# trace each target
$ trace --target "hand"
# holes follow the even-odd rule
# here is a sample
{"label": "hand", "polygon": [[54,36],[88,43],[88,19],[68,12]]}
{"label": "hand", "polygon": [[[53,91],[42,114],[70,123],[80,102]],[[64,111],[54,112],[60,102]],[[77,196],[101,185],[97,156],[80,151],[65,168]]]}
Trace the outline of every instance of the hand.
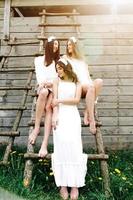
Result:
{"label": "hand", "polygon": [[52,107],[58,106],[59,102],[58,103],[58,99],[53,99],[52,103]]}
{"label": "hand", "polygon": [[49,82],[47,82],[46,84],[45,82],[45,87],[48,88],[52,88],[53,84]]}
{"label": "hand", "polygon": [[37,93],[39,96],[40,91],[44,88],[44,84],[43,83],[39,85],[37,89]]}

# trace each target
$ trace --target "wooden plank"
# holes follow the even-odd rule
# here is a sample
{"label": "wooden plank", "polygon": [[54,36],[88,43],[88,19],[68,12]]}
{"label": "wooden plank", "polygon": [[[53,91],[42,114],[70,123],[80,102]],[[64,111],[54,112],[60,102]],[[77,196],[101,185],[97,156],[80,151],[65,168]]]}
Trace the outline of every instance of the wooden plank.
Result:
{"label": "wooden plank", "polygon": [[1,0],[0,2],[0,6],[1,8],[4,7],[4,0]]}
{"label": "wooden plank", "polygon": [[[88,46],[83,46],[82,44],[81,49],[83,49],[83,53],[84,52],[91,56],[91,55],[94,56],[99,56],[103,55],[101,56],[108,55],[119,55],[117,56],[125,55],[129,56],[133,54],[133,46],[102,46],[104,45],[98,46],[99,45],[91,46],[92,45]],[[23,44],[20,46],[18,46],[14,47],[14,48],[11,53],[10,56],[17,55],[17,56],[22,54],[23,56],[24,54],[24,48],[28,49],[27,50],[27,55],[30,55],[30,51],[31,53],[31,54],[35,55],[36,52],[38,52],[38,45],[34,45],[34,49],[33,46],[28,46],[30,45],[23,46]],[[61,52],[65,53],[66,46],[61,46]],[[6,50],[8,53],[8,47],[5,46],[5,49],[4,51],[4,47],[2,47],[2,51],[4,52]]]}
{"label": "wooden plank", "polygon": [[[108,159],[108,155],[104,154],[87,154],[87,158],[90,160],[104,160]],[[38,154],[36,153],[25,153],[24,156],[25,159],[31,158],[29,159],[35,159],[39,158]],[[51,154],[49,154],[44,158],[49,159],[51,158]]]}
{"label": "wooden plank", "polygon": [[[101,46],[95,45],[96,46],[91,46],[91,44],[84,46],[83,44],[79,46],[81,50],[84,54],[88,54],[90,56],[102,56],[106,55],[113,56],[111,55],[120,56],[122,55],[127,56],[125,55],[129,56],[133,54],[133,46],[107,46],[99,45]],[[35,55],[38,51],[38,44],[31,44],[31,45],[27,43],[27,45],[25,45],[22,43],[21,43],[22,45],[13,46],[12,50],[10,54],[10,56],[18,56],[26,54],[29,55]],[[5,52],[9,52],[10,47],[8,46],[2,46],[1,49],[2,54],[8,54]],[[61,52],[65,54],[66,52],[66,43],[65,41],[64,46],[62,42],[61,45]],[[33,47],[34,45],[34,49]]]}
{"label": "wooden plank", "polygon": [[8,105],[4,106],[6,105],[2,106],[0,104],[0,110],[25,110],[27,108],[25,106],[19,107],[21,106],[15,106],[9,105],[11,106]]}
{"label": "wooden plank", "polygon": [[9,31],[10,21],[10,12],[11,0],[5,0],[4,16],[4,30],[3,34],[5,34],[3,36],[4,40],[9,40],[10,35]]}
{"label": "wooden plank", "polygon": [[[80,0],[73,1],[69,0],[65,1],[57,0],[56,1],[52,0],[48,1],[46,0],[42,0],[34,1],[30,0],[26,1],[26,0],[25,1],[17,0],[12,0],[12,5],[13,7],[26,6],[53,6],[68,5],[90,5],[88,4],[92,5],[99,4],[101,5],[108,4],[110,5],[111,4],[110,0],[82,0],[82,4]],[[132,3],[132,0],[121,0],[121,3],[124,4]]]}
{"label": "wooden plank", "polygon": [[19,136],[20,136],[20,132],[18,131],[12,131],[8,132],[0,132],[0,136],[8,136],[6,137],[12,136],[16,136],[14,137]]}

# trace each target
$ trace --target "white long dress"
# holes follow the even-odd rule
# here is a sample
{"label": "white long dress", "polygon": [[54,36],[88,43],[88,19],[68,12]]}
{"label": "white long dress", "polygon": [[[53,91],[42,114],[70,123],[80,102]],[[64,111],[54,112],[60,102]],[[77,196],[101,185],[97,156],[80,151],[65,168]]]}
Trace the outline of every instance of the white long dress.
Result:
{"label": "white long dress", "polygon": [[[55,131],[53,131],[54,143],[54,152],[52,155],[52,167],[55,179],[56,185],[59,186],[80,187],[84,186],[85,184],[85,178],[87,167],[87,155],[83,153],[82,143],[81,138],[81,121],[79,113],[76,105],[69,105],[59,104],[58,119],[58,125]],[[58,90],[58,98],[61,99],[75,98],[76,87],[75,83],[71,82],[59,81]]]}

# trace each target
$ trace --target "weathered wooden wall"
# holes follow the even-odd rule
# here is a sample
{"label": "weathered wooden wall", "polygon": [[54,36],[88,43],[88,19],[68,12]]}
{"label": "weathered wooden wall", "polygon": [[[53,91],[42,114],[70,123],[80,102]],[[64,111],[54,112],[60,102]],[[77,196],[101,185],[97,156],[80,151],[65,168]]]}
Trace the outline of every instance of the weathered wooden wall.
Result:
{"label": "weathered wooden wall", "polygon": [[[86,56],[90,71],[93,79],[100,77],[103,78],[104,82],[103,90],[99,98],[98,108],[99,116],[103,124],[102,129],[105,145],[112,148],[132,147],[133,141],[133,124],[132,120],[133,116],[133,14],[113,15],[114,14],[98,15],[83,15],[77,16],[77,22],[81,24],[80,31],[81,42],[83,50]],[[10,17],[10,39],[16,37],[18,42],[31,41],[37,41],[37,37],[40,33],[40,29],[38,25],[40,22],[40,16],[35,16],[33,17]],[[35,54],[38,53],[39,44],[35,44],[33,45],[24,45],[13,47],[10,56],[5,64],[5,67],[24,67],[33,66],[33,62]],[[99,2],[104,5],[105,1],[63,1],[41,1],[43,0],[26,1],[12,0],[12,7],[35,6],[34,11],[37,5],[41,7],[60,5],[61,2],[65,5],[97,5]],[[17,74],[13,73],[9,74],[0,75],[0,85],[23,85],[27,77],[27,73]],[[11,103],[15,105],[18,104],[21,99],[22,92],[4,91],[0,91],[0,105],[3,105]],[[46,36],[53,34],[58,37],[63,36],[69,37],[74,35],[74,28],[62,27],[46,27]],[[20,127],[21,132],[21,136],[17,141],[22,140],[28,134],[27,121],[29,121],[32,98],[30,95],[27,102],[28,110],[24,112]],[[16,113],[11,111],[6,112],[4,111],[0,111],[0,125],[2,130],[9,129],[12,125]],[[72,19],[69,17],[63,17],[47,17],[47,23],[70,23]],[[4,0],[0,2],[0,33],[1,39],[3,32],[3,16]],[[84,143],[93,143],[93,137],[88,133],[86,128],[83,128],[83,139]],[[1,40],[2,45],[1,48],[1,55],[9,52],[10,48],[5,41]],[[65,53],[65,42],[61,42],[61,53]],[[82,107],[82,102],[80,106]]]}

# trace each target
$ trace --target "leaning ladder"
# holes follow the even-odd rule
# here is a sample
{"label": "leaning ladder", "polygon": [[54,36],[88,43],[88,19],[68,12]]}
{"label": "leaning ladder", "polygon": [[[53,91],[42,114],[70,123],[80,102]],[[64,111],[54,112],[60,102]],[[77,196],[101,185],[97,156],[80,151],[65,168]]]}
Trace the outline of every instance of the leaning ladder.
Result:
{"label": "leaning ladder", "polygon": [[[109,175],[107,162],[108,156],[104,151],[103,142],[102,136],[100,128],[101,124],[99,121],[98,117],[97,112],[95,112],[96,125],[97,129],[95,137],[96,146],[97,150],[97,154],[88,154],[88,159],[91,160],[100,160],[101,172],[103,178],[104,188],[106,197],[110,197],[111,195],[110,185],[109,180]],[[78,14],[74,8],[73,13],[47,13],[44,9],[43,12],[39,14],[42,16],[41,19],[41,25],[40,23],[41,29],[41,35],[37,37],[40,41],[40,46],[39,50],[42,54],[43,50],[43,46],[45,38],[46,39],[45,35],[45,31],[44,27],[51,26],[64,26],[64,24],[47,24],[46,20],[46,16],[73,16],[73,24],[68,24],[68,26],[73,26],[75,27],[75,31],[77,35],[78,38],[79,36],[79,28],[80,24],[76,23],[75,24],[76,19],[76,15],[78,15]],[[32,145],[28,142],[27,148],[27,152],[24,156],[26,160],[25,166],[24,177],[24,186],[28,188],[32,179],[32,175],[34,164],[33,160],[39,158],[37,153],[34,153],[34,146]],[[34,114],[36,102],[36,97],[35,97],[33,102],[31,116],[31,120],[29,123],[30,128],[29,130],[29,134],[31,133],[34,127],[35,122],[34,118]],[[57,39],[61,40],[66,40],[69,38],[62,37]],[[52,155],[48,154],[45,158],[50,159]],[[45,123],[41,122],[41,126],[45,125],[43,124]],[[96,107],[95,106],[95,111],[96,111]]]}
{"label": "leaning ladder", "polygon": [[10,48],[10,50],[7,55],[3,55],[2,58],[0,65],[0,72],[1,74],[14,73],[19,73],[24,72],[22,71],[28,72],[28,78],[25,85],[23,86],[2,86],[0,87],[0,91],[6,91],[6,93],[10,90],[22,90],[23,92],[23,93],[20,104],[19,106],[9,105],[2,105],[0,106],[0,110],[6,111],[11,110],[17,110],[16,118],[15,119],[11,130],[9,131],[0,131],[0,136],[4,137],[8,137],[8,141],[4,142],[2,140],[1,144],[5,144],[7,145],[4,153],[3,158],[0,162],[0,165],[8,165],[9,156],[12,149],[13,143],[14,145],[14,140],[16,136],[20,136],[20,131],[19,133],[18,129],[21,119],[22,115],[24,110],[26,110],[26,102],[29,90],[30,90],[33,88],[30,86],[33,74],[33,70],[35,69],[29,68],[6,68],[4,67],[6,62],[7,62],[8,58],[10,58],[10,54],[12,50],[13,45],[11,45]]}

